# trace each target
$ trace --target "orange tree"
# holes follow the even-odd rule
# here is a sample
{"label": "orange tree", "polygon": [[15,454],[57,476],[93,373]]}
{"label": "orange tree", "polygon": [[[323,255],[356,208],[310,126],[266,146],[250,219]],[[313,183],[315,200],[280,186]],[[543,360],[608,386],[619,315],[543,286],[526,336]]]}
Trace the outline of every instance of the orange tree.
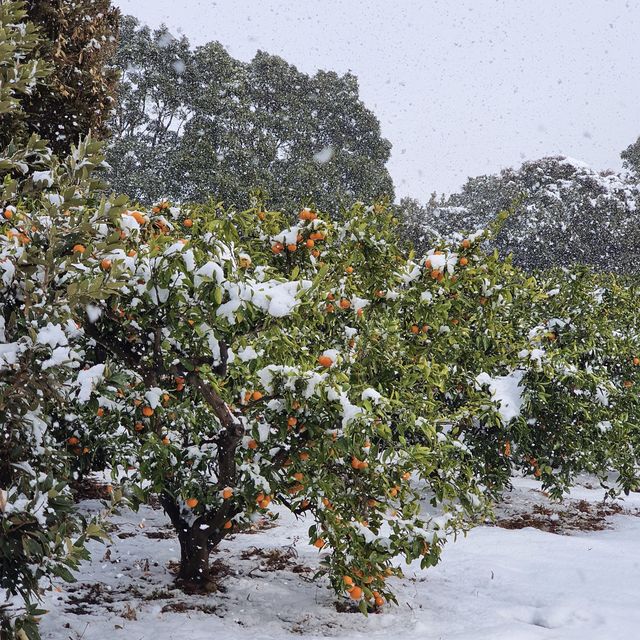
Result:
{"label": "orange tree", "polygon": [[584,268],[565,272],[552,272],[538,276],[536,303],[513,311],[513,317],[525,322],[525,341],[517,355],[522,387],[522,412],[509,426],[518,445],[514,450],[515,459],[526,470],[538,477],[554,496],[559,497],[570,487],[578,472],[594,473],[609,492],[638,490],[640,483],[638,472],[640,456],[639,441],[640,400],[636,389],[640,379],[640,315],[637,309],[638,286],[633,279],[593,272]]}
{"label": "orange tree", "polygon": [[25,21],[24,3],[4,2],[0,4],[0,179],[0,637],[36,637],[37,598],[53,575],[72,580],[71,571],[87,554],[84,548],[86,537],[101,534],[95,523],[87,523],[73,510],[73,498],[68,486],[70,469],[66,450],[57,446],[54,430],[57,420],[71,408],[83,379],[77,370],[85,361],[80,330],[72,320],[71,304],[67,297],[65,260],[72,254],[73,227],[64,213],[70,208],[91,207],[96,220],[101,214],[96,195],[98,185],[89,175],[104,159],[89,139],[62,159],[56,158],[44,140],[23,134],[26,115],[22,102],[47,75],[47,67],[37,55],[38,36],[33,25]]}
{"label": "orange tree", "polygon": [[[503,367],[514,346],[504,347],[513,328],[506,320],[512,298],[523,286],[509,265],[479,253],[477,238],[457,239],[419,259],[400,250],[393,237],[395,221],[384,205],[354,205],[337,226],[326,223],[313,211],[304,209],[294,224],[279,212],[267,211],[259,204],[239,214],[214,205],[181,209],[161,202],[149,212],[114,210],[102,225],[88,226],[69,265],[70,296],[85,302],[74,309],[96,363],[117,383],[89,401],[76,424],[66,425],[61,439],[74,442],[82,459],[108,444],[116,454],[115,477],[125,480],[134,503],[157,491],[182,544],[180,578],[186,582],[207,583],[209,576],[208,553],[226,536],[278,503],[296,513],[310,512],[315,520],[309,531],[311,543],[326,551],[324,566],[336,591],[347,591],[363,608],[393,596],[384,583],[397,557],[435,564],[446,535],[463,527],[486,506],[484,498],[509,481],[504,429],[484,389],[474,380],[483,367]],[[425,495],[436,510],[423,508]]]}

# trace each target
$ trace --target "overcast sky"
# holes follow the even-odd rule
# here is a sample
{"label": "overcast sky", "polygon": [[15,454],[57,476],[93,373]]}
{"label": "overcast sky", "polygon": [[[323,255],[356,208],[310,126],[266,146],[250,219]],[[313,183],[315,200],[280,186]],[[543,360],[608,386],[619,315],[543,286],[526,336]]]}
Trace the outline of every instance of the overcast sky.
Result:
{"label": "overcast sky", "polygon": [[578,158],[598,169],[620,168],[619,152],[640,136],[640,0],[396,0],[216,0],[113,0],[114,4],[152,26],[165,22],[174,34],[185,33],[194,45],[217,39],[237,58],[249,61],[258,49],[279,55],[309,74],[320,68],[354,73],[359,77],[361,98],[376,114],[393,148],[389,167],[399,196],[410,195],[425,201],[431,192],[451,192],[459,188],[467,176],[494,172],[543,155],[562,154]]}

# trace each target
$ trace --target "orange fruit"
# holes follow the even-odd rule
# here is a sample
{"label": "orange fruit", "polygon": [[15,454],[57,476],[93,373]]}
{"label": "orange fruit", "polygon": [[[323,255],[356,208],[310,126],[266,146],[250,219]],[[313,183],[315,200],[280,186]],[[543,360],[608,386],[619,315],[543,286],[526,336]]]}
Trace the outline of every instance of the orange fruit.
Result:
{"label": "orange fruit", "polygon": [[353,580],[350,576],[346,575],[342,578],[344,584],[349,587],[351,587],[354,585]]}
{"label": "orange fruit", "polygon": [[292,416],[288,418],[287,423],[288,426],[291,427],[295,426],[297,423],[297,418],[293,416]]}
{"label": "orange fruit", "polygon": [[403,473],[402,475],[402,479],[406,481],[408,481],[411,477],[411,473],[407,471],[408,472]]}
{"label": "orange fruit", "polygon": [[361,588],[357,586],[353,586],[352,588],[348,590],[348,592],[351,598],[355,600],[359,600],[362,596],[363,592]]}
{"label": "orange fruit", "polygon": [[398,493],[398,488],[396,487],[392,487],[389,491],[389,495],[392,497],[396,497]]}
{"label": "orange fruit", "polygon": [[225,487],[222,491],[222,495],[223,499],[227,500],[233,496],[233,489],[230,487]]}
{"label": "orange fruit", "polygon": [[352,266],[348,266],[346,269],[346,273],[351,274],[352,274],[354,270]]}
{"label": "orange fruit", "polygon": [[168,437],[166,436],[162,438],[162,443],[165,445],[169,445],[170,443],[170,441]]}
{"label": "orange fruit", "polygon": [[327,304],[325,309],[327,313],[333,313],[335,310],[335,308],[333,304],[329,303],[330,304]]}
{"label": "orange fruit", "polygon": [[298,482],[302,482],[304,479],[304,474],[300,472],[298,472],[293,475],[294,479],[298,481]]}
{"label": "orange fruit", "polygon": [[84,245],[80,244],[77,244],[73,246],[73,252],[82,254],[83,253],[86,251],[86,247]]}
{"label": "orange fruit", "polygon": [[471,244],[471,243],[469,239],[464,239],[461,243],[461,247],[465,249],[466,249],[470,248]]}
{"label": "orange fruit", "polygon": [[247,444],[247,445],[249,449],[253,450],[257,449],[258,445],[258,444],[255,439],[250,439]]}
{"label": "orange fruit", "polygon": [[327,368],[332,366],[333,362],[332,358],[329,357],[329,356],[323,355],[319,357],[318,358],[318,363],[323,367]]}
{"label": "orange fruit", "polygon": [[410,329],[413,334],[418,334],[420,330],[418,326],[418,325],[413,324]]}
{"label": "orange fruit", "polygon": [[626,380],[623,382],[623,386],[627,389],[631,388],[632,387],[634,383],[632,381]]}
{"label": "orange fruit", "polygon": [[144,424],[140,422],[136,422],[134,426],[134,429],[139,432],[143,430],[144,428]]}
{"label": "orange fruit", "polygon": [[7,208],[4,212],[4,217],[9,220],[10,219],[13,217],[13,211]]}
{"label": "orange fruit", "polygon": [[345,298],[342,298],[339,304],[342,309],[346,309],[350,308],[351,304],[349,300]]}
{"label": "orange fruit", "polygon": [[134,212],[129,212],[131,216],[135,219],[138,224],[143,225],[147,222],[146,221],[142,213],[141,213],[137,211],[132,211]]}
{"label": "orange fruit", "polygon": [[284,250],[284,246],[279,242],[277,242],[272,245],[272,249],[271,249],[274,254],[280,254]]}
{"label": "orange fruit", "polygon": [[467,266],[468,264],[468,260],[466,257],[462,257],[459,262],[461,266]]}
{"label": "orange fruit", "polygon": [[292,243],[287,245],[287,250],[290,252],[295,252],[297,249],[297,245]]}
{"label": "orange fruit", "polygon": [[304,462],[309,460],[309,455],[307,452],[303,452],[299,454],[299,459]]}
{"label": "orange fruit", "polygon": [[325,542],[322,538],[319,538],[315,540],[313,544],[316,548],[321,549],[325,546],[326,543]]}
{"label": "orange fruit", "polygon": [[146,417],[151,417],[154,413],[154,409],[148,406],[145,406],[142,410],[142,414]]}
{"label": "orange fruit", "polygon": [[261,392],[256,390],[252,392],[251,397],[254,401],[259,401],[261,398],[262,400],[263,395]]}
{"label": "orange fruit", "polygon": [[511,446],[509,441],[507,441],[504,445],[504,454],[507,458],[508,457],[511,455]]}
{"label": "orange fruit", "polygon": [[305,243],[306,247],[312,250],[315,245],[315,243],[313,239],[309,238]]}
{"label": "orange fruit", "polygon": [[636,357],[634,357],[633,360],[633,365],[635,366],[639,366],[640,364],[640,358]]}
{"label": "orange fruit", "polygon": [[192,509],[196,507],[199,503],[198,499],[194,498],[188,498],[185,502],[188,508]]}
{"label": "orange fruit", "polygon": [[373,592],[373,593],[375,605],[379,607],[383,606],[385,602],[384,598],[376,591]]}
{"label": "orange fruit", "polygon": [[357,315],[360,317],[362,317],[363,313],[364,313],[363,308],[359,308],[357,311]]}
{"label": "orange fruit", "polygon": [[265,217],[265,213],[263,211],[259,211],[257,215],[259,219],[259,220],[264,221],[266,216]]}
{"label": "orange fruit", "polygon": [[100,406],[97,410],[96,414],[98,417],[102,417],[104,414],[104,409],[101,407]]}
{"label": "orange fruit", "polygon": [[111,269],[112,264],[111,260],[104,258],[106,259],[101,260],[100,264],[100,268],[105,271],[107,271]]}
{"label": "orange fruit", "polygon": [[193,226],[193,220],[188,218],[186,219],[185,219],[183,223],[185,227],[190,228]]}
{"label": "orange fruit", "polygon": [[228,529],[232,528],[232,523],[231,521],[227,521],[223,526],[224,529]]}
{"label": "orange fruit", "polygon": [[76,445],[79,443],[79,439],[77,437],[73,436],[72,436],[67,439],[67,443],[70,445]]}

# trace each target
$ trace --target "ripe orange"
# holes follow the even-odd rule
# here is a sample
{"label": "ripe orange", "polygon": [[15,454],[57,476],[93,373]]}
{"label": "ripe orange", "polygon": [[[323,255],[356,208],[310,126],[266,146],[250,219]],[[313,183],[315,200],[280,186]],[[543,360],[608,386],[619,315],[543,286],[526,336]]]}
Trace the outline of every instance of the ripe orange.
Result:
{"label": "ripe orange", "polygon": [[325,546],[326,543],[325,542],[322,538],[319,538],[315,540],[313,544],[316,548],[321,549]]}
{"label": "ripe orange", "polygon": [[295,252],[297,249],[297,245],[295,244],[288,244],[287,246],[287,250],[290,252]]}
{"label": "ripe orange", "polygon": [[306,452],[301,452],[299,455],[299,457],[300,461],[304,462],[309,460],[309,454]]}
{"label": "ripe orange", "polygon": [[148,406],[145,406],[142,410],[142,414],[146,417],[151,417],[154,413],[154,409]]}
{"label": "ripe orange", "polygon": [[465,249],[466,249],[470,248],[471,244],[471,243],[469,239],[464,239],[461,244],[461,247]]}
{"label": "ripe orange", "polygon": [[261,392],[256,390],[252,392],[251,397],[254,401],[259,401],[261,398],[262,400],[263,395]]}
{"label": "ripe orange", "polygon": [[77,438],[78,437],[72,436],[68,438],[67,441],[68,444],[73,446],[78,444],[79,443],[79,439]]}
{"label": "ripe orange", "polygon": [[231,521],[227,521],[223,526],[224,529],[231,529],[232,527],[232,523]]}
{"label": "ripe orange", "polygon": [[13,211],[7,208],[4,212],[4,217],[8,220],[10,220],[13,216]]}
{"label": "ripe orange", "polygon": [[222,496],[225,501],[233,496],[233,489],[230,487],[225,487],[222,491]]}
{"label": "ripe orange", "polygon": [[359,600],[362,596],[363,592],[361,588],[357,586],[355,586],[348,590],[348,592],[351,598],[355,600]]}
{"label": "ripe orange", "polygon": [[631,388],[632,387],[634,383],[633,382],[629,380],[626,380],[623,382],[623,386],[627,389]]}
{"label": "ripe orange", "polygon": [[349,587],[353,586],[353,580],[350,576],[346,575],[342,578],[344,584]]}
{"label": "ripe orange", "polygon": [[326,368],[331,367],[333,363],[333,359],[328,356],[324,355],[318,357],[318,362],[321,366]]}
{"label": "ripe orange", "polygon": [[170,443],[169,437],[165,436],[162,439],[162,443],[165,445],[169,445]]}
{"label": "ripe orange", "polygon": [[129,212],[129,214],[135,219],[138,224],[143,225],[147,222],[146,221],[144,217],[141,213],[137,211]]}
{"label": "ripe orange", "polygon": [[288,426],[291,427],[295,426],[297,423],[297,418],[293,416],[292,416],[288,418],[287,423]]}
{"label": "ripe orange", "polygon": [[112,264],[111,260],[104,258],[106,259],[101,260],[100,264],[100,268],[105,271],[107,271],[111,269]]}
{"label": "ripe orange", "polygon": [[398,488],[396,487],[391,487],[393,488],[389,489],[389,495],[392,497],[396,497],[398,493]]}
{"label": "ripe orange", "polygon": [[315,243],[313,239],[309,238],[305,243],[306,247],[312,250],[315,245]]}
{"label": "ripe orange", "polygon": [[504,454],[506,457],[510,457],[511,453],[511,445],[509,441],[506,441],[504,445]]}
{"label": "ripe orange", "polygon": [[249,449],[253,450],[257,449],[258,445],[258,444],[255,439],[250,439],[247,444],[247,445]]}
{"label": "ripe orange", "polygon": [[403,480],[408,481],[411,477],[411,473],[407,471],[408,472],[403,473],[402,478]]}
{"label": "ripe orange", "polygon": [[342,298],[339,304],[342,309],[346,309],[350,308],[351,304],[349,300],[345,298]]}
{"label": "ripe orange", "polygon": [[320,255],[320,251],[317,249],[313,249],[311,253],[312,256],[316,258],[318,258]]}
{"label": "ripe orange", "polygon": [[639,366],[640,364],[640,358],[636,357],[634,357],[633,360],[633,365],[635,366]]}
{"label": "ripe orange", "polygon": [[144,428],[144,424],[140,422],[136,422],[134,426],[134,429],[138,432],[142,431]]}
{"label": "ripe orange", "polygon": [[198,499],[194,498],[188,498],[185,502],[188,508],[192,509],[196,507],[199,503]]}
{"label": "ripe orange", "polygon": [[363,308],[359,308],[357,311],[357,315],[360,317],[362,317],[363,313],[364,313]]}
{"label": "ripe orange", "polygon": [[467,266],[469,261],[468,260],[466,257],[464,257],[460,258],[460,262],[459,260],[461,266]]}
{"label": "ripe orange", "polygon": [[77,244],[73,246],[73,252],[82,254],[83,253],[86,251],[86,247],[84,245],[80,244]]}
{"label": "ripe orange", "polygon": [[265,217],[265,213],[263,211],[259,211],[257,215],[259,219],[259,220],[264,221],[266,216]]}
{"label": "ripe orange", "polygon": [[298,481],[298,482],[302,482],[304,479],[304,474],[300,472],[298,472],[293,475],[294,479]]}
{"label": "ripe orange", "polygon": [[272,245],[272,249],[271,249],[274,254],[280,254],[284,250],[284,246],[279,242],[277,242]]}
{"label": "ripe orange", "polygon": [[186,219],[185,219],[183,224],[184,224],[185,227],[190,228],[193,226],[193,220],[188,218]]}
{"label": "ripe orange", "polygon": [[385,602],[384,598],[376,591],[373,592],[373,593],[375,605],[379,607],[383,606]]}
{"label": "ripe orange", "polygon": [[354,270],[352,266],[348,266],[346,269],[346,273],[351,274],[352,274]]}
{"label": "ripe orange", "polygon": [[419,329],[418,325],[414,325],[416,324],[412,325],[410,329],[413,334],[417,334],[419,333]]}
{"label": "ripe orange", "polygon": [[97,410],[96,414],[98,417],[102,417],[104,415],[104,411],[103,407],[99,407]]}

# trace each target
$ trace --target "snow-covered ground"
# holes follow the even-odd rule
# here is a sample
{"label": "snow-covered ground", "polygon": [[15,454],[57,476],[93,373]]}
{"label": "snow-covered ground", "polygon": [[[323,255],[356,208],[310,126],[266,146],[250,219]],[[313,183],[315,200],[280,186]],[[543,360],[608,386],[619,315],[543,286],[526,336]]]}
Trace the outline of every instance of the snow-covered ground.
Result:
{"label": "snow-covered ground", "polygon": [[630,639],[640,637],[640,494],[632,494],[617,506],[602,506],[602,492],[583,483],[572,492],[571,499],[560,505],[550,504],[532,480],[516,480],[515,487],[498,510],[498,520],[507,527],[535,524],[536,528],[477,527],[466,537],[447,544],[440,566],[422,572],[417,565],[405,568],[405,578],[395,580],[400,606],[386,605],[381,613],[367,616],[337,611],[336,600],[323,583],[310,581],[320,553],[306,542],[309,523],[282,512],[277,526],[231,537],[212,558],[227,575],[220,578],[221,590],[204,596],[189,596],[173,588],[173,568],[180,552],[164,512],[147,507],[136,514],[127,512],[113,519],[112,544],[92,544],[93,561],[83,566],[77,584],[62,584],[46,598],[45,607],[51,611],[42,620],[43,640],[179,640],[276,640],[296,637],[431,640],[527,640],[531,639],[586,640]]}

